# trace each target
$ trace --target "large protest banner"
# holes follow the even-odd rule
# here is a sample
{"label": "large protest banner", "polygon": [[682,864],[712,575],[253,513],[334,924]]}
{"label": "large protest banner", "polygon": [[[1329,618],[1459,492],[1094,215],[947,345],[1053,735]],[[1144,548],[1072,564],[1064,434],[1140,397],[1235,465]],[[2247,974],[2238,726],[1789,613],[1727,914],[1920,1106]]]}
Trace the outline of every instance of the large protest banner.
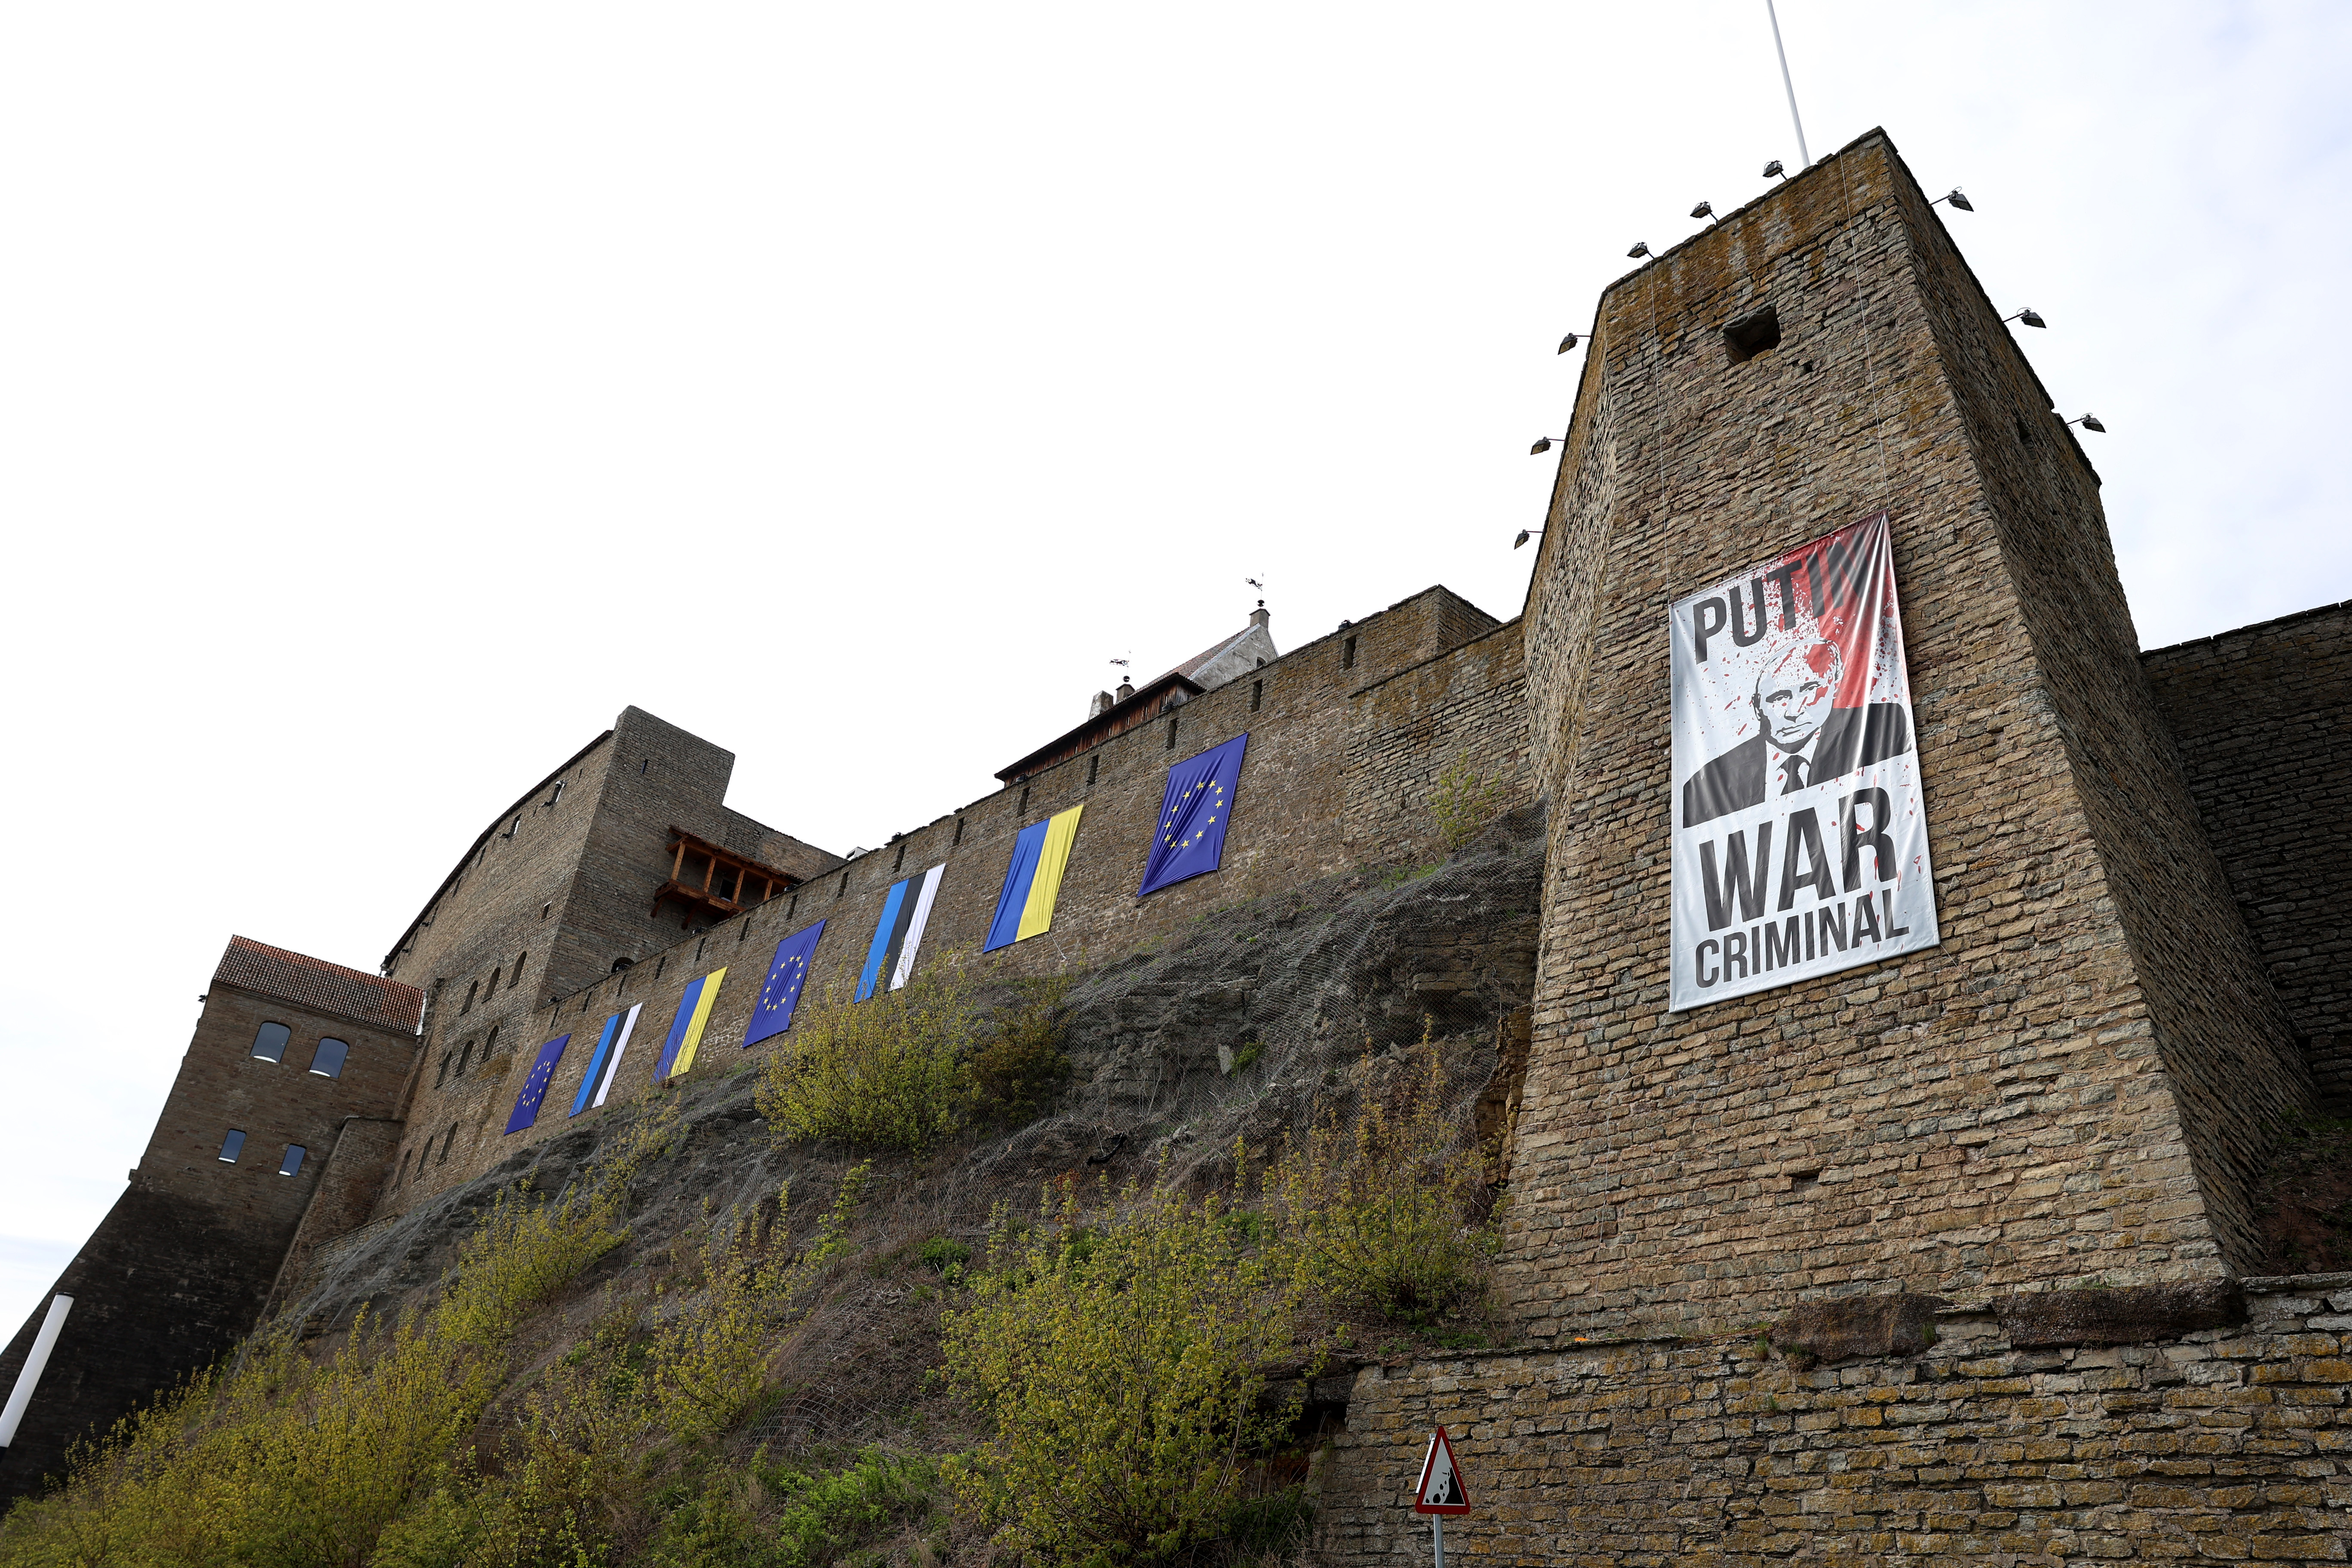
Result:
{"label": "large protest banner", "polygon": [[1682,1010],[1934,946],[1940,941],[1887,518],[1882,512],[1677,601],[1671,605],[1673,756],[1672,1007]]}

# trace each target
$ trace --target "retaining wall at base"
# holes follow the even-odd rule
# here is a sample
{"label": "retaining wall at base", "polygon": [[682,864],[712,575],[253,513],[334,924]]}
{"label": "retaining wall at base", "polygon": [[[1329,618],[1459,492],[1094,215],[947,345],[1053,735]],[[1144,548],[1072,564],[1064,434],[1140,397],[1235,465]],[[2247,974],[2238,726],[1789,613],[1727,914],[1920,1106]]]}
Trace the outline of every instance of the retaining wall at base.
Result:
{"label": "retaining wall at base", "polygon": [[2138,1562],[2343,1561],[2352,1554],[2352,1274],[2246,1280],[2247,1323],[2151,1344],[2046,1350],[2015,1349],[1987,1304],[1937,1314],[1938,1341],[1923,1354],[1798,1366],[1751,1339],[1604,1343],[1476,1354],[1357,1374],[1345,1432],[1326,1459],[1320,1510],[1333,1563],[1427,1562],[1431,1532],[1408,1500],[1433,1421],[1446,1424],[1475,1508],[1446,1529],[1448,1560],[1571,1564],[2055,1563],[2072,1559]]}

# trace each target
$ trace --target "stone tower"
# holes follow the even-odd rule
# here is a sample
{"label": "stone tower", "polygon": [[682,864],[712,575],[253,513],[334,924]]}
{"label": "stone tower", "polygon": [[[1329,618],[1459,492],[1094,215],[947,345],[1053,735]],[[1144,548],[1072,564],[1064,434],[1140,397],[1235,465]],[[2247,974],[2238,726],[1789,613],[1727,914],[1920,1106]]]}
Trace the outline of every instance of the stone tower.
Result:
{"label": "stone tower", "polygon": [[[1887,138],[1875,132],[1612,286],[1603,296],[1531,588],[1525,625],[1537,787],[1549,805],[1546,909],[1530,1063],[1515,1158],[1508,1296],[1531,1340],[1752,1325],[1805,1297],[2203,1279],[2228,1273],[2252,1246],[2249,1197],[2273,1126],[2309,1105],[2309,1076],[2200,823],[2141,668],[2090,464]],[[1669,601],[1876,511],[1889,513],[1943,941],[1936,948],[1676,1014],[1667,1005]]]}

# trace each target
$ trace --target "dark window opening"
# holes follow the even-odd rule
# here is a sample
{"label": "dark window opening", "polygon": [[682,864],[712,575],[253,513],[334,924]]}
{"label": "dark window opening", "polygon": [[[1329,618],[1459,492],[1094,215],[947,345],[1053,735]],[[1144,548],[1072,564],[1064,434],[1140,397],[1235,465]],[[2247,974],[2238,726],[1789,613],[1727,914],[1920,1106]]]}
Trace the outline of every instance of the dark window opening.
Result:
{"label": "dark window opening", "polygon": [[696,955],[696,962],[699,963],[702,959],[707,942],[707,934],[698,939]]}
{"label": "dark window opening", "polygon": [[845,871],[841,878],[837,889],[836,896],[837,900],[845,897],[849,878]]}
{"label": "dark window opening", "polygon": [[1099,765],[1099,752],[1089,757],[1089,766],[1086,783],[1088,787],[1092,787],[1097,781]]}
{"label": "dark window opening", "polygon": [[555,784],[550,799],[547,805],[551,807],[559,804],[565,786],[565,781],[559,780]]}
{"label": "dark window opening", "polygon": [[349,1048],[348,1043],[333,1037],[322,1037],[317,1046],[310,1070],[311,1074],[335,1079],[340,1077],[344,1066]]}
{"label": "dark window opening", "polygon": [[472,1052],[472,1041],[467,1041],[462,1046],[453,1077],[461,1079],[465,1075]]}
{"label": "dark window opening", "polygon": [[951,847],[959,846],[964,832],[966,822],[966,818],[959,817],[956,824],[951,839]]}
{"label": "dark window opening", "polygon": [[1162,749],[1173,749],[1177,740],[1179,720],[1171,716],[1167,721],[1166,730]]}
{"label": "dark window opening", "polygon": [[449,1078],[454,1054],[446,1051],[440,1062],[435,1088],[438,1089],[446,1084]]}
{"label": "dark window opening", "polygon": [[1342,653],[1342,669],[1350,669],[1355,668],[1358,638],[1352,636],[1344,640]]}
{"label": "dark window opening", "polygon": [[485,991],[486,996],[497,991],[501,973],[499,969],[494,968]]}
{"label": "dark window opening", "polygon": [[1028,810],[1031,793],[1031,786],[1024,785],[1018,802],[1016,816],[1025,818]]}
{"label": "dark window opening", "polygon": [[1264,683],[1262,679],[1253,680],[1250,705],[1250,711],[1255,712],[1260,710],[1262,704]]}
{"label": "dark window opening", "polygon": [[527,950],[520,954],[508,982],[508,988],[511,991],[519,982],[524,963],[528,957]]}
{"label": "dark window opening", "polygon": [[616,957],[612,963],[608,973],[613,974],[619,974],[632,966],[633,961],[626,957]]}
{"label": "dark window opening", "polygon": [[894,875],[902,869],[906,854],[907,845],[903,840],[898,845],[894,861],[893,871]]}
{"label": "dark window opening", "polygon": [[404,1151],[401,1163],[395,1174],[393,1185],[395,1189],[405,1182],[410,1172],[411,1164],[415,1158],[415,1150]]}
{"label": "dark window opening", "polygon": [[278,1173],[289,1177],[298,1174],[305,1159],[307,1152],[303,1146],[289,1144]]}
{"label": "dark window opening", "polygon": [[232,1129],[226,1132],[218,1157],[222,1163],[236,1163],[247,1136],[244,1131]]}
{"label": "dark window opening", "polygon": [[788,906],[787,919],[796,918],[798,898],[800,894],[796,891],[791,895]]}
{"label": "dark window opening", "polygon": [[470,983],[467,996],[460,1010],[461,1016],[467,1014],[475,1003],[480,988],[479,981]]}
{"label": "dark window opening", "polygon": [[457,1130],[457,1123],[453,1121],[447,1130],[443,1141],[441,1151],[435,1163],[438,1165],[446,1162]]}
{"label": "dark window opening", "polygon": [[551,902],[543,904],[541,919],[544,921],[548,918],[551,910]]}
{"label": "dark window opening", "polygon": [[1774,308],[1768,306],[1727,326],[1723,331],[1732,363],[1743,363],[1759,354],[1778,348],[1781,341],[1780,329]]}
{"label": "dark window opening", "polygon": [[492,1027],[485,1041],[482,1055],[484,1060],[488,1060],[494,1051],[495,1046],[501,1026]]}
{"label": "dark window opening", "polygon": [[1255,661],[1254,668],[1263,668],[1266,661],[1262,658],[1258,658]]}
{"label": "dark window opening", "polygon": [[290,1038],[290,1027],[279,1023],[265,1021],[257,1030],[252,1051],[253,1057],[276,1063],[282,1061],[285,1049]]}
{"label": "dark window opening", "polygon": [[751,923],[751,916],[747,915],[739,925],[739,945],[747,941]]}
{"label": "dark window opening", "polygon": [[2013,414],[2016,433],[2021,443],[2028,446],[2035,445],[2036,441],[2027,422],[2021,414]]}
{"label": "dark window opening", "polygon": [[666,967],[666,955],[657,959],[656,971],[654,978],[656,982],[659,981]]}

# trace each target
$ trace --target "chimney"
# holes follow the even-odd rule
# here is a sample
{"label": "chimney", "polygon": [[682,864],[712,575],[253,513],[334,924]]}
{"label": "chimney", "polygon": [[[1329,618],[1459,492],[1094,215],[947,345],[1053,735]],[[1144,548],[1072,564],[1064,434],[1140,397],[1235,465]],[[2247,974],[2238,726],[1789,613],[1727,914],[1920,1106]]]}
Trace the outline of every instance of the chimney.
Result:
{"label": "chimney", "polygon": [[1265,606],[1264,601],[1261,599],[1257,601],[1257,606],[1252,613],[1249,618],[1252,626],[1263,629],[1268,627],[1269,615]]}
{"label": "chimney", "polygon": [[1087,717],[1091,719],[1106,711],[1114,705],[1114,699],[1109,691],[1099,690],[1090,698]]}
{"label": "chimney", "polygon": [[1129,680],[1123,677],[1116,694],[1116,700],[1122,702],[1132,697],[1135,689]]}

